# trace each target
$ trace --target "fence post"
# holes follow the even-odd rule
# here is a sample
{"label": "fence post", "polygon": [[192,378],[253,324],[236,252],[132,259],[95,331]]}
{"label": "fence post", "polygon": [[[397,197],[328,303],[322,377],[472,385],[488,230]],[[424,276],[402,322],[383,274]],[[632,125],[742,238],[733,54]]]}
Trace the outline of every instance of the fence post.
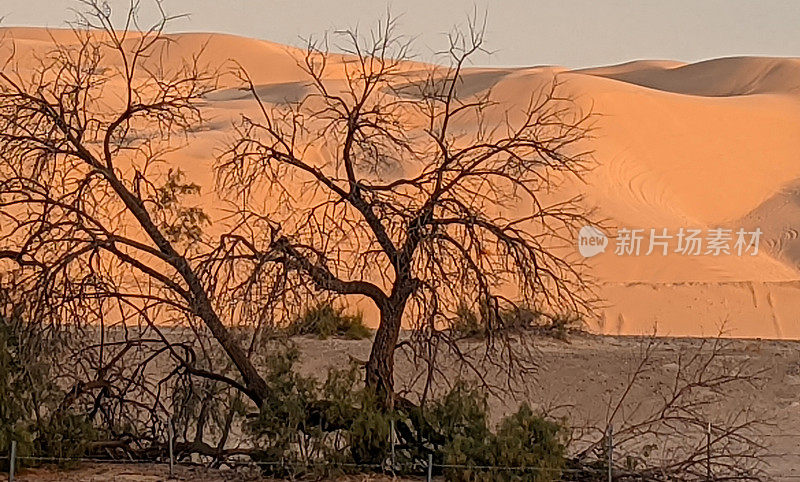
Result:
{"label": "fence post", "polygon": [[174,435],[173,430],[172,417],[168,417],[168,434],[169,456],[169,477],[170,479],[174,478]]}
{"label": "fence post", "polygon": [[711,464],[711,455],[712,433],[712,426],[711,422],[708,422],[707,429],[707,447],[706,451],[707,467],[707,477],[709,481],[713,480]]}
{"label": "fence post", "polygon": [[427,478],[427,482],[431,482],[432,480],[433,468],[433,454],[429,452],[428,457],[428,465]]}
{"label": "fence post", "polygon": [[12,440],[11,442],[9,462],[9,481],[12,482],[15,480],[15,470],[16,460],[17,444],[16,440]]}
{"label": "fence post", "polygon": [[394,419],[390,419],[390,427],[391,449],[391,458],[392,472],[394,472],[396,467],[395,450],[396,437],[395,434],[395,423]]}
{"label": "fence post", "polygon": [[609,423],[607,430],[607,439],[608,445],[607,449],[608,455],[608,468],[607,481],[612,482],[613,478],[613,425]]}

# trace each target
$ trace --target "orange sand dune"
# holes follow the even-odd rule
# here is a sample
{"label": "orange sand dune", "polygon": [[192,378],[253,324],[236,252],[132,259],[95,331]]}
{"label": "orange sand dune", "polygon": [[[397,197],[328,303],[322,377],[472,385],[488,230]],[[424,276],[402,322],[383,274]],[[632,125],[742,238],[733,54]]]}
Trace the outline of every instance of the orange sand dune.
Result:
{"label": "orange sand dune", "polygon": [[[614,252],[616,239],[611,238],[606,252],[588,260],[607,306],[590,328],[607,333],[634,334],[657,330],[661,334],[699,336],[716,334],[722,325],[730,336],[800,338],[800,193],[800,59],[740,57],[686,64],[669,61],[637,61],[614,66],[575,70],[553,67],[501,69],[477,68],[465,71],[461,95],[474,95],[488,90],[511,111],[522,109],[536,87],[558,76],[565,90],[580,106],[595,113],[595,130],[591,145],[598,166],[581,182],[572,182],[562,187],[564,195],[582,193],[587,208],[595,209],[612,236],[617,228],[662,229],[699,228],[762,229],[760,252],[754,256],[690,256],[671,252],[667,255],[618,256]],[[215,66],[242,64],[248,71],[265,101],[277,104],[302,98],[309,88],[297,61],[302,61],[302,51],[263,41],[218,34],[170,34],[173,41],[164,55],[176,61],[204,47],[204,61]],[[253,102],[231,81],[206,98],[209,126],[181,152],[180,164],[196,182],[211,190],[213,153],[230,134],[231,121],[243,114],[256,114]],[[41,29],[15,28],[0,30],[3,49],[13,37],[19,57],[43,52],[50,44],[50,33]],[[340,78],[342,56],[332,61],[331,78]],[[70,31],[51,31],[57,41],[69,42]],[[405,63],[409,72],[428,68],[424,64]]]}
{"label": "orange sand dune", "polygon": [[587,70],[582,72],[606,77],[658,90],[698,96],[718,96],[722,97],[764,93],[799,93],[800,89],[796,80],[800,71],[800,59],[751,57],[734,57],[710,60],[687,65],[662,62],[635,62],[612,68]]}

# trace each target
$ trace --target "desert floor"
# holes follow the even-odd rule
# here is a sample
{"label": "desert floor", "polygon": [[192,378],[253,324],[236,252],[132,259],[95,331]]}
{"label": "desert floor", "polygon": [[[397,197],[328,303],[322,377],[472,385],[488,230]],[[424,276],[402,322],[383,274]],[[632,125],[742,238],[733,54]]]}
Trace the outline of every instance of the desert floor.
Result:
{"label": "desert floor", "polygon": [[[536,341],[540,365],[539,375],[526,382],[527,392],[522,398],[539,408],[559,407],[559,416],[565,416],[571,426],[604,425],[609,403],[619,397],[641,357],[647,338],[602,336],[574,334],[566,342],[553,339],[541,339]],[[760,381],[754,386],[739,386],[725,394],[725,401],[711,408],[720,415],[746,409],[768,423],[760,430],[763,443],[767,448],[767,472],[777,480],[800,478],[800,342],[760,340],[727,340],[723,353],[726,360],[732,363],[746,360],[752,370],[761,372]],[[20,473],[19,481],[35,481],[164,480],[168,474],[166,466],[115,465],[84,465],[68,472],[40,469]],[[679,338],[663,338],[658,340],[651,359],[657,369],[647,374],[642,385],[631,393],[630,406],[650,403],[659,386],[668,384],[673,380],[677,357],[702,346],[703,339]],[[351,358],[366,359],[369,349],[369,341],[323,340],[304,338],[297,340],[303,354],[300,370],[305,373],[324,374],[328,368],[345,366]],[[183,467],[177,471],[178,479],[207,481],[228,480],[252,480],[252,474],[222,472]],[[491,397],[490,402],[494,417],[499,417],[515,408],[518,402]],[[397,360],[398,379],[410,375],[411,364],[401,356]],[[349,480],[385,480],[372,476]]]}
{"label": "desert floor", "polygon": [[[264,479],[250,473],[232,473],[228,471],[223,471],[199,468],[176,467],[173,479],[169,477],[169,471],[166,465],[92,464],[84,465],[72,470],[38,469],[23,472],[16,480],[22,481],[61,482],[156,482],[169,480],[211,482],[256,481],[254,480],[268,481],[273,479]],[[395,481],[402,482],[406,481],[423,480],[412,478],[393,478],[381,475],[367,475],[338,478],[335,482],[384,482]]]}

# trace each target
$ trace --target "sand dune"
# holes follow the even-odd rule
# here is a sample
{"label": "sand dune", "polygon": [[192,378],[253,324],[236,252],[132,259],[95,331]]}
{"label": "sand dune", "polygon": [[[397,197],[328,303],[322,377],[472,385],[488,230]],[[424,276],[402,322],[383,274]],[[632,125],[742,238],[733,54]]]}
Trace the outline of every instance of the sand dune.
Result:
{"label": "sand dune", "polygon": [[661,62],[636,62],[608,69],[595,69],[582,72],[614,79],[658,90],[690,95],[717,97],[722,97],[769,93],[796,93],[800,92],[797,80],[800,69],[800,60],[788,58],[735,57],[710,60],[687,65],[673,65]]}
{"label": "sand dune", "polygon": [[627,73],[651,70],[664,70],[678,67],[686,65],[685,63],[671,60],[636,60],[614,65],[585,68],[572,70],[572,72],[601,76],[605,76],[622,75]]}
{"label": "sand dune", "polygon": [[[671,252],[667,255],[616,256],[612,238],[608,250],[589,261],[608,306],[591,328],[601,332],[626,334],[658,331],[672,336],[716,334],[722,322],[731,336],[800,338],[800,224],[800,59],[737,57],[686,64],[670,61],[636,61],[613,66],[574,70],[555,67],[502,69],[468,68],[459,89],[463,96],[489,91],[511,111],[528,99],[535,88],[557,76],[577,103],[597,115],[592,145],[598,165],[582,183],[576,182],[563,186],[564,194],[584,193],[587,208],[595,208],[612,235],[615,228],[665,229],[760,228],[764,233],[758,256],[687,256]],[[239,63],[247,69],[264,101],[277,104],[299,100],[309,90],[301,68],[302,51],[263,41],[218,34],[174,34],[165,55],[177,61],[202,47],[208,65],[225,66]],[[212,151],[230,132],[231,120],[256,111],[248,95],[231,80],[206,98],[210,125],[181,154],[184,169],[202,186],[211,186]],[[0,30],[4,49],[13,37],[19,57],[44,52],[53,38],[66,43],[72,35],[69,31],[14,28]],[[340,63],[346,58],[336,57],[329,75],[334,79],[341,75]],[[407,71],[425,70],[427,66],[408,62]]]}

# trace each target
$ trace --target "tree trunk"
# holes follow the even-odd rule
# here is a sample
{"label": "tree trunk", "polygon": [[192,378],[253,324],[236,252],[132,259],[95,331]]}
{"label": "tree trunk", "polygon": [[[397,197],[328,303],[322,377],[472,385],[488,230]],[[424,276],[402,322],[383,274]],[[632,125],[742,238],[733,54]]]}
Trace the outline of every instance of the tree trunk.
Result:
{"label": "tree trunk", "polygon": [[196,298],[195,302],[197,306],[193,306],[196,313],[204,322],[240,373],[246,391],[245,393],[260,409],[265,399],[269,396],[266,383],[253,363],[226,326],[221,321],[204,292],[200,289],[199,282],[192,271],[186,282],[194,286],[192,290]]}
{"label": "tree trunk", "polygon": [[385,308],[381,309],[380,323],[373,342],[369,359],[366,366],[366,377],[365,382],[366,386],[374,390],[385,407],[389,409],[393,408],[394,392],[394,353],[398,340],[405,303],[391,304]]}
{"label": "tree trunk", "polygon": [[[106,179],[137,220],[144,231],[166,257],[165,261],[173,267],[187,284],[190,304],[195,315],[202,319],[231,360],[241,375],[247,396],[260,408],[268,394],[267,385],[250,359],[215,311],[206,291],[195,271],[184,257],[177,252],[152,219],[143,202],[138,198],[110,170],[105,172]],[[95,159],[96,165],[101,163]]]}

